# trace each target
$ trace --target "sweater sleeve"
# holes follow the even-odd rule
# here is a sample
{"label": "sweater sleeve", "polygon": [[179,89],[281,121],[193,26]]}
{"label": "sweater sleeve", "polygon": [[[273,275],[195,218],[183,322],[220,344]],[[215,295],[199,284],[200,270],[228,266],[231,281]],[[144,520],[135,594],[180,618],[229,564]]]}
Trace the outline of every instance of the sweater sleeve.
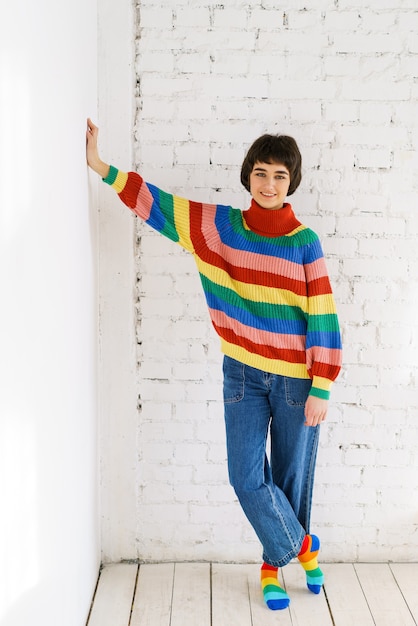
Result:
{"label": "sweater sleeve", "polygon": [[307,332],[306,339],[306,358],[307,368],[312,380],[311,395],[325,399],[329,399],[331,385],[340,372],[342,361],[342,347],[340,331],[336,308],[320,242],[317,238],[309,245],[304,267],[307,284],[308,300]]}
{"label": "sweater sleeve", "polygon": [[185,199],[169,194],[150,184],[146,183],[140,175],[134,172],[125,173],[110,165],[109,174],[103,181],[111,186],[118,194],[123,203],[127,206],[140,218],[157,231],[171,240],[177,243],[190,252],[194,252],[190,232],[190,209],[197,204]]}

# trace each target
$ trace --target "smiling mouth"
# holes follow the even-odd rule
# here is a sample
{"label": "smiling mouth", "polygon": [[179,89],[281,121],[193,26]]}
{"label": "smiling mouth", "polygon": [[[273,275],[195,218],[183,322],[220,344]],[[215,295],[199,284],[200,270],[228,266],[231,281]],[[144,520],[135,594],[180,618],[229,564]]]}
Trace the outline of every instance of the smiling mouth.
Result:
{"label": "smiling mouth", "polygon": [[260,192],[262,196],[266,197],[267,198],[272,198],[276,196],[276,194],[269,194],[264,192]]}

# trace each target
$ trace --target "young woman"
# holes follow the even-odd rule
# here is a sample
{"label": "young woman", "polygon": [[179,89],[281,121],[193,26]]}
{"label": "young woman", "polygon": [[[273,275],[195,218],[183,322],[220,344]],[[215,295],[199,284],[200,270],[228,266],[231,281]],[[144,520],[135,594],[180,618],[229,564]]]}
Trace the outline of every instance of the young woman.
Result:
{"label": "young woman", "polygon": [[[341,368],[341,341],[335,305],[320,243],[316,234],[298,221],[286,197],[294,193],[301,181],[301,156],[295,140],[289,136],[264,135],[255,141],[248,151],[241,168],[241,181],[252,197],[250,209],[243,211],[227,206],[197,203],[171,195],[144,181],[138,173],[124,173],[100,159],[97,146],[98,128],[88,119],[87,134],[87,159],[89,166],[114,188],[123,202],[146,223],[193,254],[200,276],[212,323],[220,338],[224,361],[224,399],[229,478],[244,512],[263,546],[262,589],[267,606],[274,610],[288,607],[290,599],[277,579],[277,570],[297,557],[305,570],[308,588],[314,593],[320,592],[324,579],[317,560],[320,543],[318,537],[309,533],[313,484],[320,425],[326,418],[330,388]],[[265,445],[270,431],[271,448],[268,456]]]}

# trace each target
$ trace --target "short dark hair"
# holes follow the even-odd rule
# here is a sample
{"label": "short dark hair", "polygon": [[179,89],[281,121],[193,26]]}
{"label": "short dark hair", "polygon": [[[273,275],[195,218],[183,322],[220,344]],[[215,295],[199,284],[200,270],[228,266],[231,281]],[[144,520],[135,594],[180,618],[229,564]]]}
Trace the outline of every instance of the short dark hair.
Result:
{"label": "short dark hair", "polygon": [[296,142],[292,137],[284,135],[277,135],[265,134],[260,137],[251,145],[243,162],[241,170],[241,182],[246,189],[250,192],[250,175],[256,162],[267,163],[282,163],[289,170],[290,178],[290,184],[287,196],[295,192],[301,181],[302,175],[301,169],[302,163],[302,157]]}

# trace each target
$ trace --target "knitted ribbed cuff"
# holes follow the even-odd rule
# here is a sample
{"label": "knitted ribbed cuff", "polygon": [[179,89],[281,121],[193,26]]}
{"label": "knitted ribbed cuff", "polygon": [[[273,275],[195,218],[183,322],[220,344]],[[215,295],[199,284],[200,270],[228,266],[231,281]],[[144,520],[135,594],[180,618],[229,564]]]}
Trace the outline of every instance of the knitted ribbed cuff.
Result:
{"label": "knitted ribbed cuff", "polygon": [[325,390],[315,387],[312,386],[310,392],[309,396],[310,395],[326,400],[329,400],[330,396],[330,391]]}
{"label": "knitted ribbed cuff", "polygon": [[111,165],[110,166],[108,175],[104,178],[102,179],[105,183],[109,185],[113,185],[117,177],[118,171],[118,169]]}

